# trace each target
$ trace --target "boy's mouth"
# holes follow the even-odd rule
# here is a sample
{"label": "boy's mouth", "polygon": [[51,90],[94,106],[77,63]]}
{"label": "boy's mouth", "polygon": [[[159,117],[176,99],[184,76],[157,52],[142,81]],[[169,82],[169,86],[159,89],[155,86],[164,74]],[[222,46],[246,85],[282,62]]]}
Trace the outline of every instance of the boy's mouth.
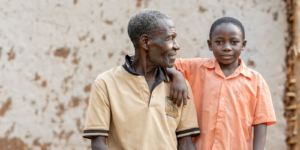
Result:
{"label": "boy's mouth", "polygon": [[233,57],[232,55],[222,55],[221,57],[224,59],[229,59]]}

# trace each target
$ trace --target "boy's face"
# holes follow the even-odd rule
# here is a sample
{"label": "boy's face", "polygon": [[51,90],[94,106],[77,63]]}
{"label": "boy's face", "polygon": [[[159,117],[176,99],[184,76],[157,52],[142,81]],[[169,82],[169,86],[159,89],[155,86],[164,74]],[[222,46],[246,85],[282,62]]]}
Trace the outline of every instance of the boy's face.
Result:
{"label": "boy's face", "polygon": [[238,63],[238,59],[240,55],[242,50],[245,48],[247,40],[243,40],[243,38],[242,31],[236,26],[234,24],[228,23],[224,23],[216,27],[211,36],[211,40],[207,40],[208,45],[210,50],[214,52],[213,53],[218,62],[222,64],[223,65],[229,65],[233,64]]}

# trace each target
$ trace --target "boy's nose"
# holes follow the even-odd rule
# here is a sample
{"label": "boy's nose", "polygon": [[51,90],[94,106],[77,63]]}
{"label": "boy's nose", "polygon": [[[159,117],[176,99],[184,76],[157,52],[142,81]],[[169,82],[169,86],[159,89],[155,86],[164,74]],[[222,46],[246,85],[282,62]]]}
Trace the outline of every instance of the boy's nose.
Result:
{"label": "boy's nose", "polygon": [[224,47],[223,48],[224,51],[231,51],[232,49],[229,43],[225,43]]}

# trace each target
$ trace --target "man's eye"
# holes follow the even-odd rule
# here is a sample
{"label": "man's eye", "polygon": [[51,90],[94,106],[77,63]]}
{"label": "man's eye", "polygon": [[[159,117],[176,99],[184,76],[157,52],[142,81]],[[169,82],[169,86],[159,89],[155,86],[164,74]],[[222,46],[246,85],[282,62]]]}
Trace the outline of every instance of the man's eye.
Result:
{"label": "man's eye", "polygon": [[217,44],[223,44],[223,41],[216,41]]}

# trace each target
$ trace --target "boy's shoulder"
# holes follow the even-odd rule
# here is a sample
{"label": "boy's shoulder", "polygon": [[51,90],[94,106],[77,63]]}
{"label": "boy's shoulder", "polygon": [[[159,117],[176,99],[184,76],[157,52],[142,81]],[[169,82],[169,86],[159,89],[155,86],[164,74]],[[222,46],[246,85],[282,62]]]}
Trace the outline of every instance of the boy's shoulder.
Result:
{"label": "boy's shoulder", "polygon": [[264,82],[265,82],[265,81],[262,75],[257,71],[252,69],[245,66],[244,68],[245,72],[244,70],[246,76],[248,76],[252,81],[256,81],[257,83]]}
{"label": "boy's shoulder", "polygon": [[215,61],[215,59],[211,58],[201,58],[198,57],[194,58],[180,58],[176,59],[176,62],[179,63],[183,63],[193,65],[197,65],[197,66],[205,64],[207,65],[211,65],[209,64],[213,65]]}

